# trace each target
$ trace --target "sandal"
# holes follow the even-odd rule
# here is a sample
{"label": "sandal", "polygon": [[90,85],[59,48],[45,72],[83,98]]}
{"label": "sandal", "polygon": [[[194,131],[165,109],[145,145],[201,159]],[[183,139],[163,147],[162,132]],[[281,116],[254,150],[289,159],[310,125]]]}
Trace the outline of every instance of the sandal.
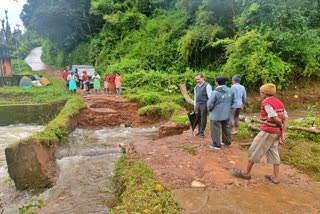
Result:
{"label": "sandal", "polygon": [[233,174],[237,177],[248,180],[252,179],[251,178],[251,176],[249,175],[245,175],[243,174],[243,170],[239,169],[234,169]]}
{"label": "sandal", "polygon": [[275,184],[279,184],[280,182],[277,180],[271,175],[265,175],[265,178],[269,181]]}

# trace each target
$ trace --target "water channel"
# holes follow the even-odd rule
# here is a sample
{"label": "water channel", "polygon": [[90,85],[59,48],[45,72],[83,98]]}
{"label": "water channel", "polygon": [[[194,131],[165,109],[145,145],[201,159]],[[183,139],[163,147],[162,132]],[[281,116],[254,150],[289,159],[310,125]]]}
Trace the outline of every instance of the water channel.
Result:
{"label": "water channel", "polygon": [[[29,191],[15,191],[14,182],[10,179],[7,170],[4,151],[8,145],[17,141],[22,138],[32,135],[44,129],[45,127],[37,124],[44,124],[51,120],[61,109],[64,104],[58,104],[50,110],[48,106],[43,105],[17,106],[0,106],[0,113],[0,214],[16,214],[23,205],[29,205],[43,199],[44,204],[44,208],[36,210],[36,213],[54,214],[69,213],[108,213],[109,209],[109,200],[112,196],[111,179],[115,162],[122,153],[122,149],[119,145],[125,146],[129,142],[136,140],[140,140],[154,138],[157,133],[157,128],[122,128],[86,129],[77,129],[69,135],[68,144],[59,147],[56,151],[56,161],[59,173],[57,181],[54,187],[39,192]],[[25,60],[34,70],[43,70],[45,67],[40,59],[42,48],[35,48]],[[53,115],[43,114],[40,112],[53,112]]]}
{"label": "water channel", "polygon": [[0,139],[0,213],[6,214],[9,213],[18,213],[18,206],[33,195],[27,191],[21,192],[16,192],[13,181],[11,181],[8,174],[4,151],[8,145],[33,134],[44,129],[44,126],[35,125],[19,124],[15,124],[17,125],[0,126],[0,134],[1,138]]}
{"label": "water channel", "polygon": [[4,148],[8,145],[13,142],[43,129],[43,126],[29,125],[20,124],[11,126],[0,127],[0,134],[7,137],[1,138],[0,145],[0,167],[1,175],[0,180],[1,184],[0,193],[0,198],[5,214],[18,213],[18,208],[29,203],[29,200],[33,197],[33,202],[42,199],[44,202],[44,207],[36,212],[39,213],[108,213],[109,199],[112,198],[111,178],[114,168],[114,164],[117,158],[122,154],[122,150],[118,145],[124,145],[133,140],[140,140],[154,138],[157,132],[157,128],[109,128],[93,130],[85,129],[76,129],[69,137],[69,144],[59,147],[56,152],[56,161],[59,172],[59,177],[55,186],[41,193],[29,192],[16,192],[14,186],[7,173],[6,164],[4,154]]}

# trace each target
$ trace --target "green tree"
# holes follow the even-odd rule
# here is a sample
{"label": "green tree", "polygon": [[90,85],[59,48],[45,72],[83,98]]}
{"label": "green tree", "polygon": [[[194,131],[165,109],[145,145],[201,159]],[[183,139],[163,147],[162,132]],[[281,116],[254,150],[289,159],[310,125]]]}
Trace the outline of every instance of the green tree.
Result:
{"label": "green tree", "polygon": [[84,41],[87,41],[91,36],[96,34],[97,30],[103,25],[102,17],[89,14],[89,9],[91,5],[91,0],[48,0],[44,1],[38,0],[28,0],[28,3],[24,5],[23,10],[20,16],[27,30],[33,31],[45,38],[47,38],[59,48],[67,52],[73,49],[77,45]]}
{"label": "green tree", "polygon": [[287,78],[291,74],[290,64],[286,63],[279,57],[271,51],[272,42],[268,41],[269,33],[268,32],[263,35],[255,30],[248,31],[242,35],[238,35],[235,39],[229,39],[218,41],[212,45],[217,45],[224,44],[226,48],[228,58],[227,63],[223,66],[223,70],[231,76],[237,73],[242,75],[247,88],[255,88],[264,83],[271,82],[276,83],[279,88],[285,87],[288,83]]}
{"label": "green tree", "polygon": [[243,13],[234,20],[240,32],[243,32],[259,28],[265,30],[260,32],[268,31],[266,30],[271,28],[271,32],[269,40],[273,42],[273,51],[280,54],[278,55],[285,61],[291,63],[294,67],[295,73],[293,77],[294,78],[301,76],[319,76],[319,71],[320,69],[318,59],[320,56],[319,29],[320,23],[319,14],[319,1],[309,0],[286,0],[282,1],[270,0],[249,0],[247,1],[243,1],[242,7]]}

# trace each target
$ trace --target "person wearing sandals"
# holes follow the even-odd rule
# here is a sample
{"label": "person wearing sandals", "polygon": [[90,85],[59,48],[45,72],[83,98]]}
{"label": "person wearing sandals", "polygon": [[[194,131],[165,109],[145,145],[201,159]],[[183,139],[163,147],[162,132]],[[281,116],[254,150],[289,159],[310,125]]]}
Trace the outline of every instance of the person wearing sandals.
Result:
{"label": "person wearing sandals", "polygon": [[237,74],[232,77],[232,82],[231,91],[233,92],[234,96],[234,102],[231,107],[232,107],[230,119],[230,125],[232,129],[231,135],[232,134],[237,134],[239,125],[239,118],[240,112],[243,106],[247,100],[246,91],[246,90],[244,86],[240,84],[241,78],[242,77],[238,74]]}
{"label": "person wearing sandals", "polygon": [[[212,91],[209,99],[207,103],[207,107],[210,112],[210,130],[212,142],[209,147],[217,150],[221,149],[221,145],[230,146],[231,144],[231,139],[229,122],[230,118],[230,112],[231,106],[234,101],[234,97],[232,92],[230,88],[225,85],[227,79],[222,76],[216,76],[215,82],[216,88]],[[222,127],[222,142],[221,144],[220,133],[221,132],[220,127]]]}
{"label": "person wearing sandals", "polygon": [[288,115],[286,111],[283,103],[278,99],[273,96],[276,94],[276,87],[273,83],[268,83],[260,86],[260,97],[264,99],[261,104],[260,123],[260,131],[253,141],[248,151],[248,161],[246,170],[236,169],[234,171],[234,175],[247,180],[251,179],[251,171],[253,167],[254,163],[259,163],[262,156],[266,155],[267,161],[268,163],[273,164],[273,175],[266,175],[265,178],[274,184],[278,184],[279,180],[280,158],[278,150],[278,144],[284,144],[287,137],[286,131],[288,126]]}

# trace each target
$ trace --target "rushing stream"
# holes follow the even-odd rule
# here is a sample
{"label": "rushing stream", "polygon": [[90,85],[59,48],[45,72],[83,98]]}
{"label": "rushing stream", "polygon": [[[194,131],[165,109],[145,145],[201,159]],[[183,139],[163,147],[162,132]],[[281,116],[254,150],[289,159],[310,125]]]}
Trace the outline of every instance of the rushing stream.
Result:
{"label": "rushing stream", "polygon": [[4,210],[3,214],[10,213],[18,213],[18,206],[32,195],[28,191],[21,192],[16,192],[13,181],[10,180],[7,170],[7,165],[6,163],[4,150],[8,145],[28,136],[32,135],[39,131],[43,130],[44,128],[43,126],[35,125],[18,124],[16,125],[4,126],[0,126],[0,186],[0,214]]}
{"label": "rushing stream", "polygon": [[[114,164],[116,160],[122,153],[122,148],[118,145],[125,145],[134,140],[150,139],[155,137],[158,128],[108,128],[96,130],[76,129],[69,137],[69,144],[59,147],[56,152],[56,161],[59,172],[59,177],[55,186],[45,191],[39,195],[35,194],[33,201],[44,200],[44,207],[36,213],[108,213],[108,200],[113,196],[110,179],[114,169]],[[9,144],[9,140],[1,140],[1,166],[1,187],[0,198],[6,213],[17,213],[19,207],[26,203],[26,199],[31,199],[31,194],[27,192],[15,192],[12,182],[7,182],[8,178],[4,158],[4,148]],[[2,135],[12,136],[16,133],[29,128],[29,133],[39,130],[42,127],[34,126],[26,126],[14,131],[11,126],[2,127]],[[15,138],[10,141],[18,140],[20,138]]]}

